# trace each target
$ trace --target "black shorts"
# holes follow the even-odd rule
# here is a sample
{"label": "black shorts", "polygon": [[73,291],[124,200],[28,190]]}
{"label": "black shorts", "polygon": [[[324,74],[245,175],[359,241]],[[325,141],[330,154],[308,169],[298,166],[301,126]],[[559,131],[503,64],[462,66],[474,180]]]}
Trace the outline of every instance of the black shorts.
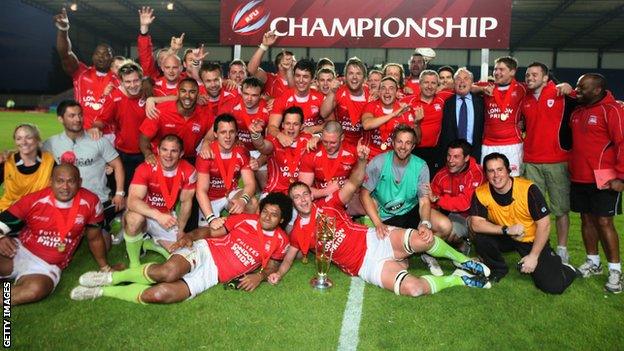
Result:
{"label": "black shorts", "polygon": [[383,221],[384,224],[404,228],[417,228],[420,223],[419,207],[418,203],[413,209],[406,213],[402,215],[395,216],[387,219]]}
{"label": "black shorts", "polygon": [[621,193],[608,189],[604,190],[598,189],[595,183],[589,184],[572,182],[570,189],[570,201],[571,211],[581,213],[586,213],[598,216],[607,217],[612,217],[618,214],[622,214]]}

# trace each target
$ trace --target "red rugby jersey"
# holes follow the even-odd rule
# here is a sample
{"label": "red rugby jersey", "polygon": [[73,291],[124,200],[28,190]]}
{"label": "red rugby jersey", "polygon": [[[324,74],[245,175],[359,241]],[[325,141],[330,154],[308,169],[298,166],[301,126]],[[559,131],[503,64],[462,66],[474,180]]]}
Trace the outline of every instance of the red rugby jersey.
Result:
{"label": "red rugby jersey", "polygon": [[[157,167],[154,167],[145,162],[136,168],[131,184],[142,185],[147,187],[147,194],[144,200],[149,206],[163,213],[168,213],[170,212],[165,203],[165,199],[162,192],[157,171]],[[163,172],[167,188],[173,190],[173,177],[180,171],[180,188],[175,202],[179,201],[179,192],[183,190],[191,190],[195,188],[196,178],[196,173],[195,169],[191,164],[184,160],[180,160],[177,169],[171,172]]]}
{"label": "red rugby jersey", "polygon": [[[210,185],[207,193],[210,200],[214,200],[225,197],[231,191],[238,188],[238,181],[240,178],[242,170],[250,170],[249,165],[249,153],[247,149],[239,145],[235,145],[231,151],[229,158],[224,158],[223,162],[226,172],[232,171],[232,178],[229,187],[229,192],[226,188],[224,179],[225,175],[221,173],[216,159],[205,159],[198,157],[196,161],[197,172],[210,175]],[[219,147],[216,140],[210,143],[212,148]]]}

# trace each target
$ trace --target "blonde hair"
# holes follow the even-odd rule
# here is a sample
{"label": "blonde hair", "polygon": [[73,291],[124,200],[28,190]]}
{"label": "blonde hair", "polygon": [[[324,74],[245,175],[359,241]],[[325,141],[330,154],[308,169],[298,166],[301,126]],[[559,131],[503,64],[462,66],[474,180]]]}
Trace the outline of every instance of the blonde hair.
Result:
{"label": "blonde hair", "polygon": [[13,138],[15,141],[17,131],[22,128],[29,130],[30,132],[35,138],[38,142],[42,142],[39,128],[35,125],[30,123],[23,123],[21,124],[20,124],[14,129]]}

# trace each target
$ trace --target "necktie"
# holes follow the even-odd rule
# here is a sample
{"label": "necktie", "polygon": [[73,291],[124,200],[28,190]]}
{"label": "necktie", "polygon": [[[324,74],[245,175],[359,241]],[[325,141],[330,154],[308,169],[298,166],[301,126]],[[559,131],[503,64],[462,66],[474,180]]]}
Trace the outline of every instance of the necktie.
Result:
{"label": "necktie", "polygon": [[465,98],[464,96],[461,97],[461,104],[459,112],[458,129],[458,137],[460,138],[467,139],[467,123],[468,125],[467,118],[468,120],[467,113],[467,107],[466,103]]}

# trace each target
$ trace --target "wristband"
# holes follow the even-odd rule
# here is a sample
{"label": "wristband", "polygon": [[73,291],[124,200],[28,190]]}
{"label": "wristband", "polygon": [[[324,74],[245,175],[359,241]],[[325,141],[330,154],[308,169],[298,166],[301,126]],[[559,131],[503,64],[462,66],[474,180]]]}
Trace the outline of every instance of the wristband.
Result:
{"label": "wristband", "polygon": [[508,226],[502,226],[502,235],[506,235],[505,236],[509,235],[508,228]]}
{"label": "wristband", "polygon": [[257,140],[261,139],[262,136],[261,133],[251,133],[250,136],[252,140]]}
{"label": "wristband", "polygon": [[266,52],[267,50],[268,52],[269,46],[266,45],[261,43],[258,47],[262,50]]}
{"label": "wristband", "polygon": [[250,196],[246,194],[243,194],[241,197],[244,202],[245,200],[245,204],[248,204],[250,200]]}
{"label": "wristband", "polygon": [[120,196],[125,197],[126,194],[125,191],[118,191],[114,194]]}
{"label": "wristband", "polygon": [[206,218],[206,222],[209,224],[214,220],[217,218],[214,214],[210,214],[212,215],[208,216],[208,218]]}
{"label": "wristband", "polygon": [[430,221],[426,220],[422,220],[419,224],[419,226],[422,225],[426,226],[427,228],[431,230],[432,229],[432,225]]}
{"label": "wristband", "polygon": [[312,135],[315,137],[321,138],[322,137],[322,133],[316,133]]}
{"label": "wristband", "polygon": [[65,23],[67,24],[65,26],[61,26],[58,22],[55,22],[55,26],[56,26],[58,30],[67,32],[68,31],[70,27],[69,23]]}

